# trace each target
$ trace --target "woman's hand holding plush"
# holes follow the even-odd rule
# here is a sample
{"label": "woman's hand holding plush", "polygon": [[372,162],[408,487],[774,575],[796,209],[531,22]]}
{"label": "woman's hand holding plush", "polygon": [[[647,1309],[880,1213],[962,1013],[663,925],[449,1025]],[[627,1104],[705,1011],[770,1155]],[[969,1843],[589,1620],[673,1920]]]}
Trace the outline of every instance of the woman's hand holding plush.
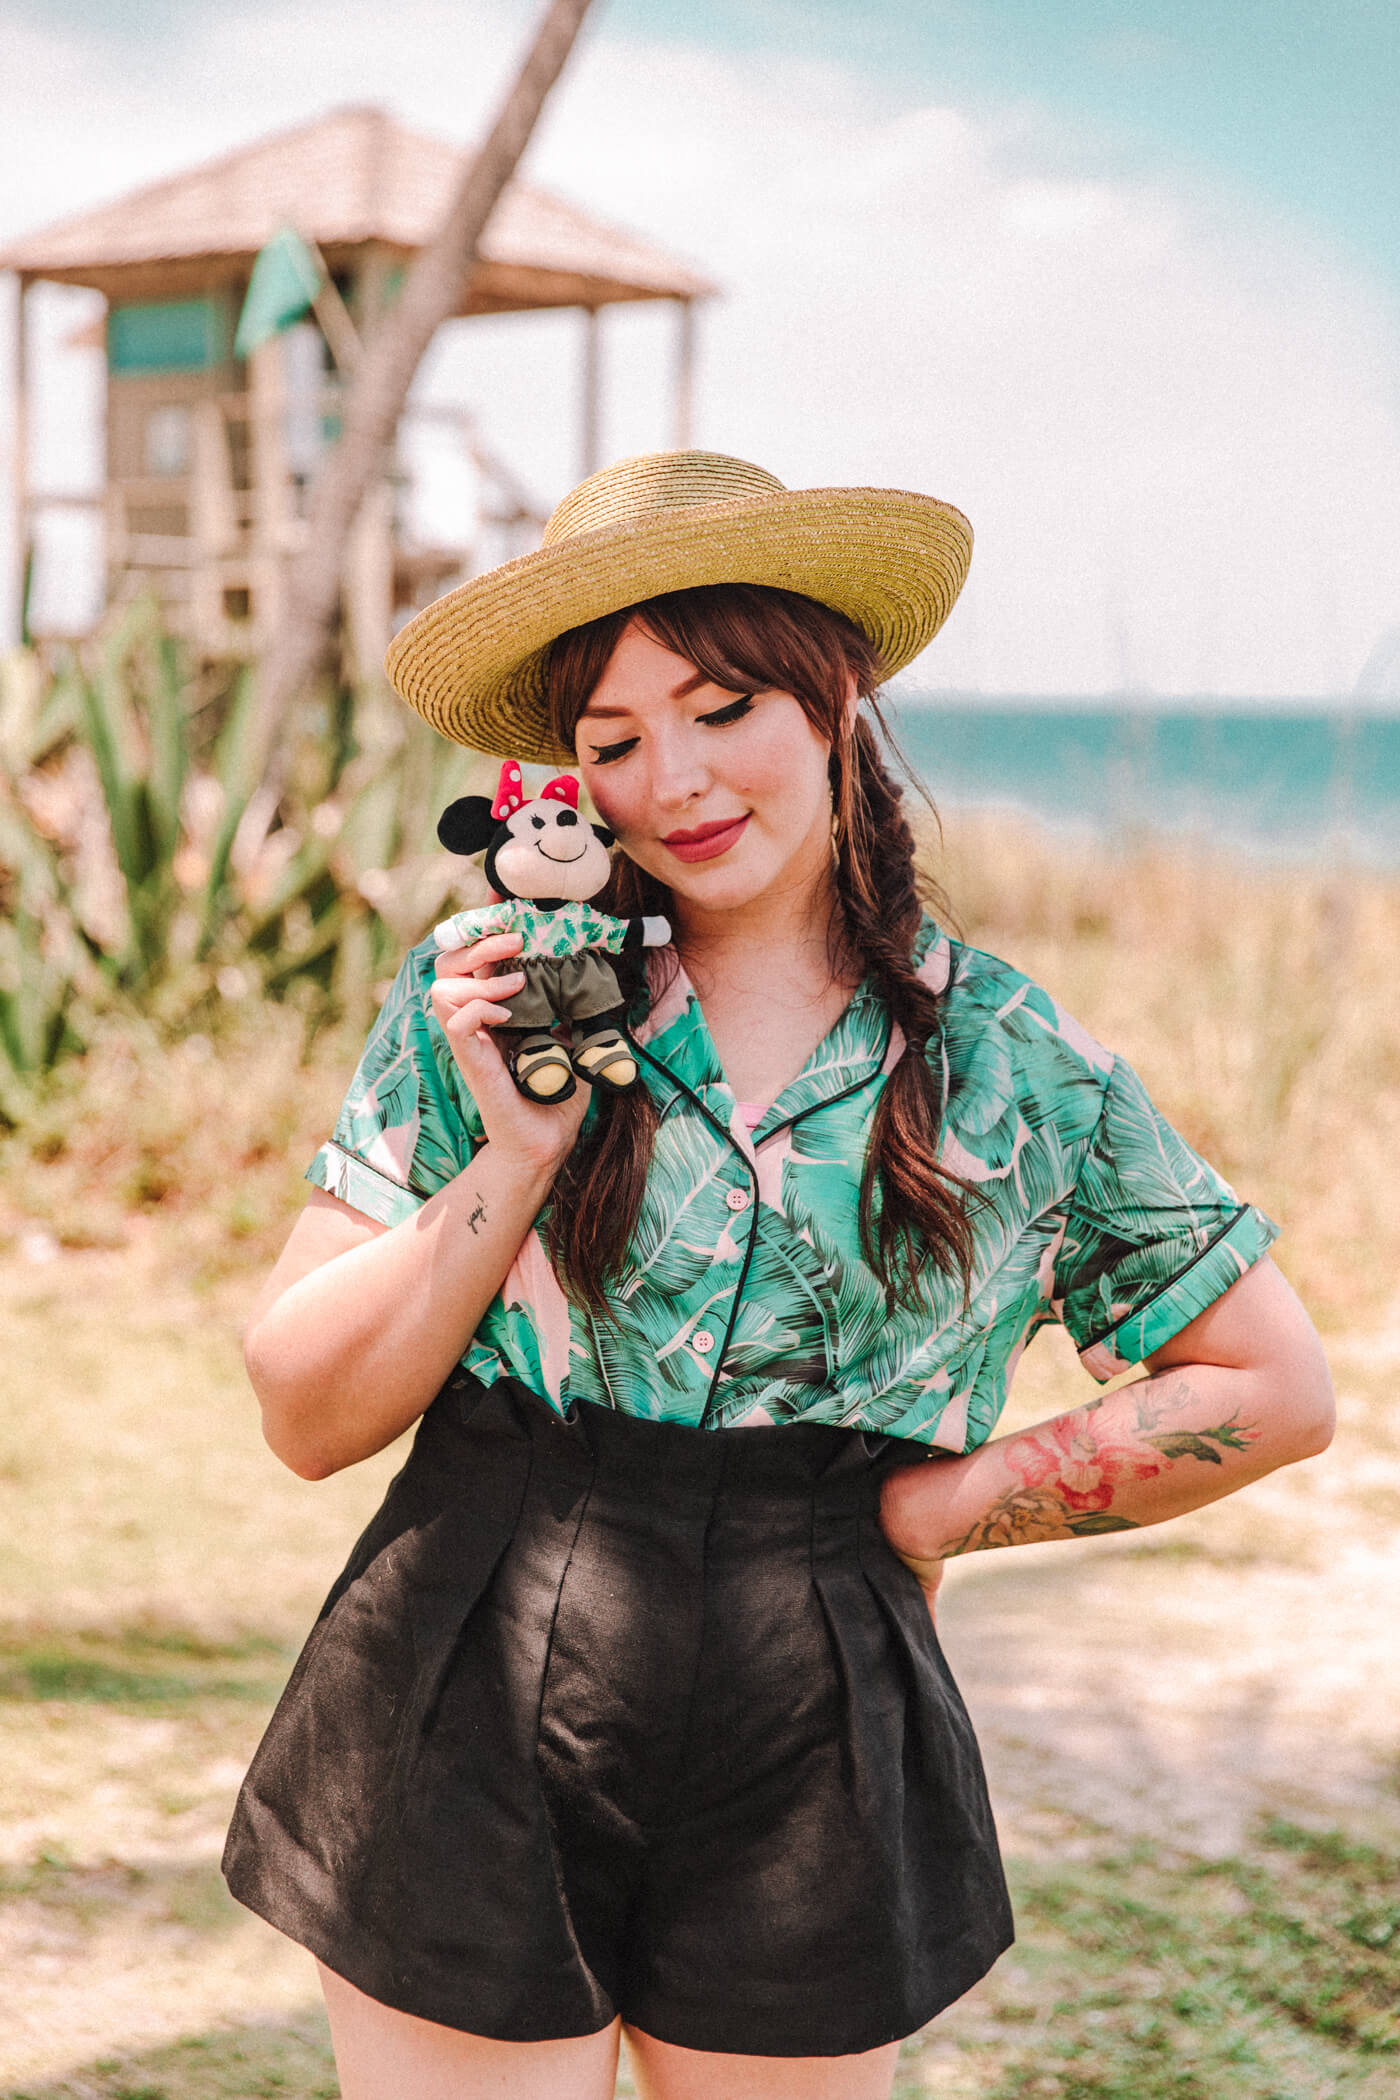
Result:
{"label": "woman's hand holding plush", "polygon": [[510,1007],[501,1003],[524,986],[524,972],[509,965],[523,945],[519,932],[491,934],[465,947],[447,951],[438,958],[432,996],[433,1011],[481,1117],[488,1141],[504,1154],[553,1177],[574,1144],[590,1097],[585,1090],[557,1104],[533,1102],[517,1088],[489,1031],[511,1023]]}

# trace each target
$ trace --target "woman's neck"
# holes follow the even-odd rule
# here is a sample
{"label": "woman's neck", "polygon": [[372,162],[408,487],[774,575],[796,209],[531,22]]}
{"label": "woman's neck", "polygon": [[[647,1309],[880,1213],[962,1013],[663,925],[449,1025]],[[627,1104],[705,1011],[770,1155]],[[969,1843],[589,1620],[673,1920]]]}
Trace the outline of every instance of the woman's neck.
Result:
{"label": "woman's neck", "polygon": [[833,969],[832,915],[839,909],[833,884],[827,876],[818,889],[755,901],[755,906],[713,914],[697,913],[678,898],[677,950],[700,1005],[724,1075],[738,1100],[767,1105],[794,1079],[843,1013],[858,978]]}
{"label": "woman's neck", "polygon": [[827,877],[818,883],[771,891],[743,906],[708,912],[686,899],[675,896],[671,913],[676,949],[689,976],[703,999],[707,984],[729,982],[763,968],[774,988],[797,991],[813,983],[831,979],[831,929],[838,906],[834,884]]}

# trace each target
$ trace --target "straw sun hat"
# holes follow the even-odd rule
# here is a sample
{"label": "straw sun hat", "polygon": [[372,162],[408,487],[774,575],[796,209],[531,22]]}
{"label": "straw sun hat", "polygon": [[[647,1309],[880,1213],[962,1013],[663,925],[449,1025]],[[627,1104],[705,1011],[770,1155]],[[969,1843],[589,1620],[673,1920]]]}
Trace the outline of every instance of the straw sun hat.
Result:
{"label": "straw sun hat", "polygon": [[772,474],[743,460],[709,452],[681,451],[632,457],[590,476],[562,500],[546,525],[540,549],[468,581],[419,612],[398,634],[385,657],[388,676],[406,702],[448,738],[492,754],[554,764],[574,762],[549,729],[544,677],[549,645],[563,631],[656,595],[695,586],[739,582],[778,587],[814,598],[845,615],[871,639],[891,674],[913,660],[947,618],[964,580],[971,556],[972,530],[960,511],[929,496],[895,490],[858,488],[787,490]]}

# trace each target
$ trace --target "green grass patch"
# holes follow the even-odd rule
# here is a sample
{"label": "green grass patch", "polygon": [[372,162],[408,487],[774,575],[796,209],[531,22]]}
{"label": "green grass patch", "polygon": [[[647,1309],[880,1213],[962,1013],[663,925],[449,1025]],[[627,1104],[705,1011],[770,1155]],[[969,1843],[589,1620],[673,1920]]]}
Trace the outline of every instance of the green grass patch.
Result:
{"label": "green grass patch", "polygon": [[29,1861],[0,1866],[0,1906],[39,1906],[48,1920],[69,1931],[87,1935],[116,1927],[135,1933],[176,1927],[207,1942],[236,1928],[242,1914],[228,1893],[216,1864],[209,1860],[142,1865],[114,1860],[88,1861],[73,1858],[61,1843],[42,1846]]}
{"label": "green grass patch", "polygon": [[[1019,1944],[979,1993],[978,2015],[958,2036],[980,2100],[1245,2100],[1316,2100],[1400,2092],[1400,1858],[1380,1848],[1271,1817],[1261,1823],[1240,1855],[1218,1860],[1162,1859],[1146,1846],[1064,1862],[1011,1862]],[[918,2043],[901,2072],[900,2092],[918,2093]]]}
{"label": "green grass patch", "polygon": [[203,1700],[267,1704],[277,1696],[291,1662],[291,1652],[266,1637],[254,1635],[219,1643],[177,1627],[148,1630],[0,1633],[0,1702],[57,1701],[163,1713],[180,1712]]}
{"label": "green grass patch", "polygon": [[191,2036],[141,2054],[106,2055],[60,2079],[6,2090],[0,2100],[338,2100],[339,2090],[324,2016],[310,2012],[304,2018],[288,2024],[259,2024]]}

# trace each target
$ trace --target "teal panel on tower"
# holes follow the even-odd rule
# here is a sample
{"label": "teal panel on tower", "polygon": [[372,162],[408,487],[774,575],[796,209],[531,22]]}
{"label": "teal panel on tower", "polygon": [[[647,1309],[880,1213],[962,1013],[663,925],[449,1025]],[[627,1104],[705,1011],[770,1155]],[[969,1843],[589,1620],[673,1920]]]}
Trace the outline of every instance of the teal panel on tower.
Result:
{"label": "teal panel on tower", "polygon": [[201,370],[221,362],[226,354],[222,306],[211,298],[114,306],[109,312],[107,326],[108,367],[111,372],[124,375]]}

